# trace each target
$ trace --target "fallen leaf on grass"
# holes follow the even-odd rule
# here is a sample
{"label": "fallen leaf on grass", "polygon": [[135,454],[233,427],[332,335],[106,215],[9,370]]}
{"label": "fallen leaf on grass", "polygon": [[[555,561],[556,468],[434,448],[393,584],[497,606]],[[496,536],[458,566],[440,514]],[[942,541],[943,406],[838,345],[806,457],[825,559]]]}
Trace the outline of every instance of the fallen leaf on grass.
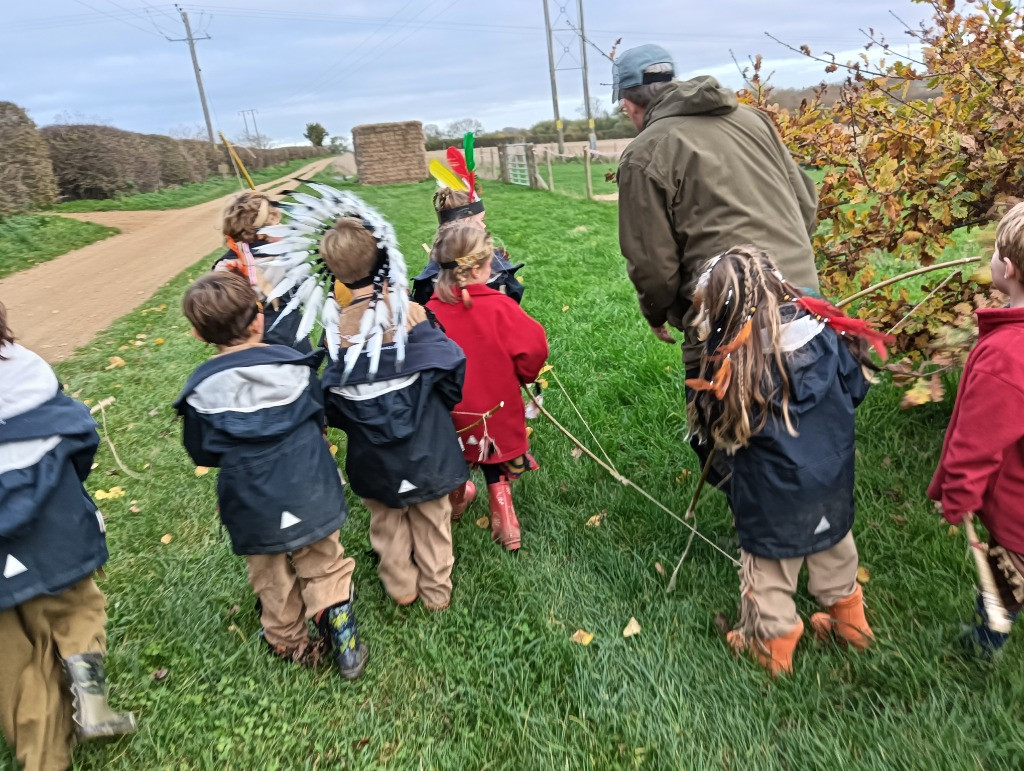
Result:
{"label": "fallen leaf on grass", "polygon": [[861,584],[867,584],[870,580],[870,571],[863,566],[858,566],[856,576],[858,582]]}
{"label": "fallen leaf on grass", "polygon": [[129,510],[130,510],[131,513],[137,514],[141,512],[141,511],[140,507],[136,506],[131,506]]}
{"label": "fallen leaf on grass", "polygon": [[97,490],[94,495],[94,498],[98,500],[116,499],[124,497],[126,493],[121,486],[115,486],[107,490]]}
{"label": "fallen leaf on grass", "polygon": [[155,345],[163,345],[165,341],[163,338],[157,338],[153,341]]}
{"label": "fallen leaf on grass", "polygon": [[532,435],[533,429],[531,426],[527,426],[526,431],[527,438],[528,438]]}
{"label": "fallen leaf on grass", "polygon": [[229,617],[234,615],[240,611],[240,607],[238,604],[234,604],[229,610],[228,615]]}
{"label": "fallen leaf on grass", "polygon": [[664,576],[665,574],[665,570],[663,566],[662,566],[660,562],[655,562],[654,568],[658,574]]}
{"label": "fallen leaf on grass", "polygon": [[159,409],[155,408],[151,410],[148,413],[150,417],[156,417],[159,413]]}
{"label": "fallen leaf on grass", "polygon": [[568,311],[570,307],[569,305],[565,305],[562,309],[563,312],[567,312]]}
{"label": "fallen leaf on grass", "polygon": [[209,467],[201,466],[197,466],[194,471],[195,476],[199,477],[204,476],[209,473],[210,470]]}
{"label": "fallen leaf on grass", "polygon": [[675,480],[677,483],[681,483],[685,479],[690,476],[692,472],[688,469],[683,468],[677,476]]}
{"label": "fallen leaf on grass", "polygon": [[171,543],[173,539],[173,534],[168,533],[162,536],[160,540],[162,544],[166,545]]}
{"label": "fallen leaf on grass", "polygon": [[476,520],[476,526],[482,529],[486,529],[490,523],[488,516],[483,516]]}
{"label": "fallen leaf on grass", "polygon": [[159,668],[154,672],[152,676],[153,680],[157,681],[161,681],[167,678],[169,674],[169,670],[166,668]]}
{"label": "fallen leaf on grass", "polygon": [[891,519],[898,525],[905,525],[908,520],[906,516],[901,515],[897,515],[893,514],[895,515],[891,515]]}
{"label": "fallen leaf on grass", "polygon": [[953,538],[959,534],[959,527],[955,525],[950,525],[948,529],[948,535]]}
{"label": "fallen leaf on grass", "polygon": [[99,466],[99,464],[95,462],[93,462],[91,466],[91,470],[94,470],[98,468]]}
{"label": "fallen leaf on grass", "polygon": [[[129,350],[131,346],[125,345],[120,345],[117,350],[122,351]],[[110,367],[106,368],[110,370]]]}
{"label": "fallen leaf on grass", "polygon": [[631,617],[628,622],[622,633],[623,637],[628,638],[640,633],[641,627],[635,617]]}
{"label": "fallen leaf on grass", "polygon": [[538,374],[538,376],[542,375],[553,369],[553,365],[549,364],[545,364],[541,369]]}
{"label": "fallen leaf on grass", "polygon": [[358,752],[362,750],[369,742],[369,737],[364,737],[352,743],[353,751]]}
{"label": "fallen leaf on grass", "polygon": [[132,345],[136,347],[142,346],[146,343],[145,342],[141,340],[137,340],[133,341]]}
{"label": "fallen leaf on grass", "polygon": [[570,638],[571,642],[573,642],[583,646],[587,646],[594,640],[594,635],[582,629],[578,629]]}
{"label": "fallen leaf on grass", "polygon": [[148,335],[139,333],[141,334],[136,334],[136,339],[140,340],[144,340],[147,339]]}
{"label": "fallen leaf on grass", "polygon": [[571,451],[571,456],[575,459],[579,459],[583,453],[582,449],[578,447],[574,447]]}
{"label": "fallen leaf on grass", "polygon": [[110,370],[117,368],[127,365],[124,359],[118,356],[113,356],[108,358],[109,364],[105,369]]}
{"label": "fallen leaf on grass", "polygon": [[607,513],[605,510],[600,513],[592,516],[587,520],[586,525],[588,527],[597,527],[601,525]]}

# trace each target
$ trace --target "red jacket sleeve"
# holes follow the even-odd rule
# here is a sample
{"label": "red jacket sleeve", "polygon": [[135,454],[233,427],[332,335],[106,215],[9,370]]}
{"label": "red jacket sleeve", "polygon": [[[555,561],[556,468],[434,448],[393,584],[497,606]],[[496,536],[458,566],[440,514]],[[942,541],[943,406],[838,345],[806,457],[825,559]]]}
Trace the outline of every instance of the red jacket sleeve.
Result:
{"label": "red jacket sleeve", "polygon": [[507,327],[505,346],[513,362],[516,374],[524,384],[533,382],[538,375],[548,356],[548,344],[543,326],[515,304],[513,308],[515,315]]}
{"label": "red jacket sleeve", "polygon": [[1014,407],[1024,402],[1024,392],[1016,385],[995,374],[977,370],[962,386],[958,399],[955,424],[951,427],[940,463],[941,482],[929,491],[931,497],[941,502],[944,518],[957,525],[967,512],[975,512],[980,508],[989,484],[1002,465],[1005,451],[1024,437],[1024,411]]}

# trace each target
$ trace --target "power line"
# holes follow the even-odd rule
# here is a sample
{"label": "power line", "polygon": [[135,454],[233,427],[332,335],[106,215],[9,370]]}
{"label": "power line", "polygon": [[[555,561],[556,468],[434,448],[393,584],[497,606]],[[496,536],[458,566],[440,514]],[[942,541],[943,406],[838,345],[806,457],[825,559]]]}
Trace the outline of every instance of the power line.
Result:
{"label": "power line", "polygon": [[125,19],[101,9],[92,6],[82,0],[74,0],[79,4],[95,12],[114,19],[123,23],[135,29],[148,34],[159,34],[154,31],[143,27],[138,26]]}

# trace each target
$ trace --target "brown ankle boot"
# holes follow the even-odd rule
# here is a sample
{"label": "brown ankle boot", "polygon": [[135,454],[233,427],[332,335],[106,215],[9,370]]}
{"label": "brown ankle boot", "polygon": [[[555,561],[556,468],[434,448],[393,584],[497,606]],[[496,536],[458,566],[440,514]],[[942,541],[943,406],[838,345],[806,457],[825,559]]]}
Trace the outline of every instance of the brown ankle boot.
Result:
{"label": "brown ankle boot", "polygon": [[499,541],[504,548],[509,551],[519,550],[521,540],[519,523],[512,502],[510,483],[507,479],[502,478],[499,482],[488,485],[489,500],[491,520],[492,540]]}
{"label": "brown ankle boot", "polygon": [[451,518],[453,522],[459,521],[468,507],[475,499],[477,490],[475,485],[472,481],[468,481],[454,490],[449,495],[449,499],[452,507]]}
{"label": "brown ankle boot", "polygon": [[798,624],[788,632],[778,637],[763,641],[748,637],[739,630],[731,630],[726,637],[727,642],[735,653],[748,652],[756,657],[759,664],[767,670],[773,677],[792,674],[793,662],[793,656],[796,646],[804,631],[803,622],[798,620]]}
{"label": "brown ankle boot", "polygon": [[874,635],[865,617],[862,588],[858,583],[854,592],[828,608],[828,613],[821,612],[811,615],[811,625],[818,639],[826,640],[833,633],[842,645],[848,644],[858,651],[865,651],[874,640]]}

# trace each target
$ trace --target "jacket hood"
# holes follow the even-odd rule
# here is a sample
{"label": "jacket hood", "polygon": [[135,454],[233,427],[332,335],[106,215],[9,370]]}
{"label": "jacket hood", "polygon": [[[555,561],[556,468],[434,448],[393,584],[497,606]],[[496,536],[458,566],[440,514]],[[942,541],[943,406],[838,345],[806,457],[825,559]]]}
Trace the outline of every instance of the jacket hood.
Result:
{"label": "jacket hood", "polygon": [[53,398],[59,392],[59,383],[51,368],[41,357],[20,345],[15,343],[4,345],[0,353],[3,357],[0,362],[0,422],[35,409]]}
{"label": "jacket hood", "polygon": [[979,336],[983,336],[1006,324],[1019,324],[1024,322],[1024,308],[1008,308],[983,308],[976,311],[979,328]]}
{"label": "jacket hood", "polygon": [[647,109],[644,122],[644,129],[661,118],[700,115],[721,115],[729,113],[737,109],[738,103],[736,95],[733,91],[722,86],[712,76],[700,76],[686,81],[675,81],[656,96]]}

